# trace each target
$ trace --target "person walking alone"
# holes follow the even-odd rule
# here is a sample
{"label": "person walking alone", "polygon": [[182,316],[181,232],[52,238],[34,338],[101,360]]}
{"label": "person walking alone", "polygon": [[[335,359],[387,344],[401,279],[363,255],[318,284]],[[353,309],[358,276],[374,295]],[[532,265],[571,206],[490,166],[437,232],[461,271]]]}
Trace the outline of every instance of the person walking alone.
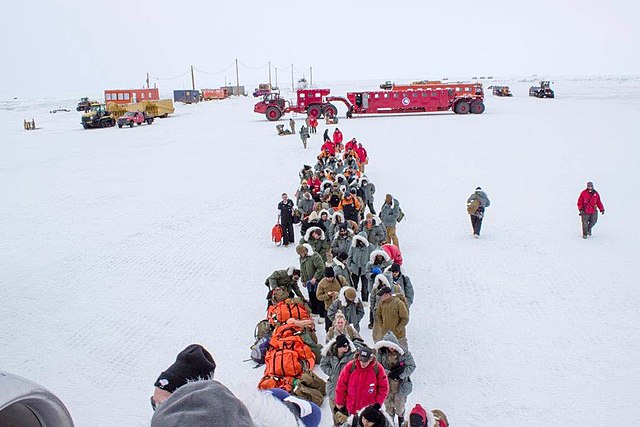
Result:
{"label": "person walking alone", "polygon": [[488,197],[481,187],[477,187],[474,192],[467,200],[467,211],[470,216],[473,230],[473,234],[475,238],[479,238],[485,209],[490,206],[490,201]]}
{"label": "person walking alone", "polygon": [[587,182],[587,188],[580,193],[577,204],[581,218],[582,226],[582,237],[585,239],[592,235],[592,229],[598,219],[598,209],[604,216],[605,210],[599,194],[595,189],[592,182]]}

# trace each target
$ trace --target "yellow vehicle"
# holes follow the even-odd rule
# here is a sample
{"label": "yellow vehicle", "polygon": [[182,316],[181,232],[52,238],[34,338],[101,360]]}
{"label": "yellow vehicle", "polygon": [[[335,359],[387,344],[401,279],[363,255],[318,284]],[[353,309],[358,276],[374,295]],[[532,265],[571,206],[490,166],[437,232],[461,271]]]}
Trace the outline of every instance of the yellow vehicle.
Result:
{"label": "yellow vehicle", "polygon": [[120,104],[113,102],[107,102],[107,109],[116,119],[128,112],[134,112],[138,111],[143,112],[148,116],[155,118],[159,117],[164,118],[173,113],[175,110],[172,99],[164,99],[160,100],[146,100],[135,103],[124,104]]}

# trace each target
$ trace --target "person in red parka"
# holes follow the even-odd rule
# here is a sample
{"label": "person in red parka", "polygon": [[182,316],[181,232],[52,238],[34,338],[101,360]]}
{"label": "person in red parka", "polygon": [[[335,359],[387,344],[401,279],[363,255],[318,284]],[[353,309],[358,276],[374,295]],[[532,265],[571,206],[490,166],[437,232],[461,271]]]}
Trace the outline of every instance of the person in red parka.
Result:
{"label": "person in red parka", "polygon": [[333,136],[333,140],[334,144],[338,144],[342,143],[343,139],[343,135],[341,131],[337,128],[334,131]]}
{"label": "person in red parka", "polygon": [[358,144],[355,138],[353,138],[345,144],[345,151],[348,152],[352,150],[356,150]]}
{"label": "person in red parka", "polygon": [[367,347],[362,347],[358,352],[356,358],[345,365],[340,374],[336,385],[334,414],[339,412],[345,415],[352,415],[357,413],[361,409],[369,405],[376,403],[382,405],[388,394],[389,388],[388,380],[383,366],[378,362],[371,349]]}
{"label": "person in red parka", "polygon": [[309,121],[311,133],[317,133],[317,129],[318,123],[317,117],[313,116],[309,116]]}
{"label": "person in red parka", "polygon": [[326,140],[321,147],[321,151],[323,151],[327,150],[330,156],[335,156],[336,152],[335,145],[331,140]]}
{"label": "person in red parka", "polygon": [[580,193],[577,203],[582,222],[582,237],[585,239],[592,234],[592,229],[598,219],[598,209],[604,216],[605,210],[599,195],[599,193],[595,190],[592,182],[587,182],[587,188]]}

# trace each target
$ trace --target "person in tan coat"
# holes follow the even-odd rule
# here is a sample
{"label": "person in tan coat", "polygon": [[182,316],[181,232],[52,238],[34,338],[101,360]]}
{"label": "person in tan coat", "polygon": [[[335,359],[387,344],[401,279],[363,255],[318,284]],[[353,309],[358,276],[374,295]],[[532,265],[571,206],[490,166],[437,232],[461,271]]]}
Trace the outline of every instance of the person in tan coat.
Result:
{"label": "person in tan coat", "polygon": [[340,290],[343,286],[349,286],[343,276],[336,276],[332,267],[325,267],[325,277],[319,282],[316,294],[317,300],[324,302],[325,326],[325,331],[328,331],[332,324],[331,320],[327,315],[327,311],[334,300],[338,297]]}
{"label": "person in tan coat", "polygon": [[409,348],[406,336],[406,326],[409,321],[409,314],[407,306],[400,298],[393,294],[390,287],[384,286],[377,294],[380,298],[379,302],[376,308],[372,335],[374,342],[382,340],[385,334],[389,331],[393,332],[400,344],[405,350]]}

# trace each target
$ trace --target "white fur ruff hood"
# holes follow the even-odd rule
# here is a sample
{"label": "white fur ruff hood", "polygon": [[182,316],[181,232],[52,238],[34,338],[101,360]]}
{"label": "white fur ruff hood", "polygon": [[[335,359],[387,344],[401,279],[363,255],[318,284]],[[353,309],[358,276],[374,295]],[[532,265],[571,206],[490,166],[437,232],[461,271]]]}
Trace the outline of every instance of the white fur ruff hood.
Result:
{"label": "white fur ruff hood", "polygon": [[248,387],[238,388],[236,395],[246,406],[256,427],[270,427],[279,426],[304,427],[302,421],[296,419],[295,415],[281,402],[268,392],[257,390],[253,387]]}
{"label": "white fur ruff hood", "polygon": [[383,256],[384,260],[386,261],[390,261],[390,259],[389,255],[385,251],[381,249],[377,249],[377,250],[372,251],[370,255],[369,262],[372,264],[374,264],[375,259],[377,255]]}
{"label": "white fur ruff hood", "polygon": [[360,241],[367,247],[369,246],[369,242],[368,242],[367,238],[359,234],[354,236],[352,242],[351,246],[354,247],[355,247],[357,242]]}
{"label": "white fur ruff hood", "polygon": [[312,233],[317,230],[321,232],[321,236],[320,240],[326,240],[326,237],[324,233],[320,227],[314,226],[309,228],[308,228],[305,234],[304,239],[307,243],[308,242]]}
{"label": "white fur ruff hood", "polygon": [[307,250],[308,251],[307,254],[308,257],[312,256],[315,253],[313,249],[310,244],[306,243],[305,243],[301,246],[304,246]]}
{"label": "white fur ruff hood", "polygon": [[344,218],[344,214],[340,211],[335,211],[331,217],[331,220],[332,224],[337,224],[336,219],[338,216],[341,220],[341,224],[345,222]]}
{"label": "white fur ruff hood", "polygon": [[360,296],[358,293],[356,289],[350,286],[343,286],[340,290],[338,297],[338,300],[343,307],[347,307],[347,303],[346,296],[344,295],[346,290],[350,288],[356,291],[356,297],[354,301],[354,303],[355,303],[361,302]]}
{"label": "white fur ruff hood", "polygon": [[[324,346],[321,352],[322,357],[323,356],[327,356],[331,350],[331,348],[335,342],[337,338],[333,338]],[[351,340],[347,337],[348,343],[349,343],[349,347],[351,352],[354,353],[356,350],[355,346]]]}

